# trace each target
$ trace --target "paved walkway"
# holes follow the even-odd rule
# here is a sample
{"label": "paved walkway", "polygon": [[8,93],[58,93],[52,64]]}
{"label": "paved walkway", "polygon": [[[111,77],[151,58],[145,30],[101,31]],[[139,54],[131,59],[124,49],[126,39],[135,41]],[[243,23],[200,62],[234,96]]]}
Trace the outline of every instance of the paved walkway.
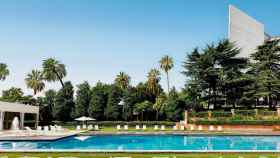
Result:
{"label": "paved walkway", "polygon": [[16,131],[12,131],[6,130],[8,131],[1,131],[0,134],[0,141],[20,140],[55,140],[67,137],[81,133],[77,131],[71,131],[67,130],[63,131],[57,131],[53,132],[51,131],[47,132],[37,131],[28,131],[22,130]]}

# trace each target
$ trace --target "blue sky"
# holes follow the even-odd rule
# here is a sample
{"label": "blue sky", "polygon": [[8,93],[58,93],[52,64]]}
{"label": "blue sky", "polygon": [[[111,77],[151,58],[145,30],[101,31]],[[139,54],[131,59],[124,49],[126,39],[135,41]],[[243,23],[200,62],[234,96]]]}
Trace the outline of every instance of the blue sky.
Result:
{"label": "blue sky", "polygon": [[[36,68],[40,69],[42,60],[49,57],[55,57],[67,66],[68,75],[64,80],[70,80],[76,85],[87,79],[93,86],[98,80],[109,83],[113,81],[118,72],[123,71],[131,76],[133,85],[145,80],[149,69],[159,67],[158,61],[163,55],[168,54],[174,58],[175,66],[171,73],[171,84],[178,88],[183,88],[185,81],[184,75],[179,74],[182,70],[182,62],[187,53],[195,47],[201,47],[210,42],[214,42],[227,37],[228,5],[232,4],[244,11],[264,24],[267,32],[273,35],[280,34],[280,23],[279,19],[280,11],[280,1],[273,0],[202,0],[82,0],[11,0],[7,1],[0,1],[0,61],[8,64],[11,73],[7,80],[0,83],[0,91],[13,86],[20,87],[28,94],[32,94],[32,91],[27,89],[24,80],[27,73]],[[46,89],[60,87],[59,83],[47,84]],[[166,87],[165,76],[162,76],[162,86]]]}

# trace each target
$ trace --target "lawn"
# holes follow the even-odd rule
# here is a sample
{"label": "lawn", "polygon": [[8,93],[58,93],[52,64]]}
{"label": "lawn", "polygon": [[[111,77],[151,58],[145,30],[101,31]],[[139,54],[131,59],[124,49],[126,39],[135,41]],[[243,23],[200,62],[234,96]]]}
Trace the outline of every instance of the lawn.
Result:
{"label": "lawn", "polygon": [[169,153],[171,154],[161,153],[163,154],[157,153],[159,154],[151,153],[147,153],[141,154],[137,153],[0,153],[0,157],[2,157],[6,156],[9,158],[16,158],[23,157],[27,158],[30,157],[51,158],[66,157],[71,158],[69,157],[86,158],[100,158],[121,157],[142,158],[150,158],[154,157],[161,158],[191,158],[242,158],[277,158],[280,156],[280,152],[279,154],[275,153],[201,153],[193,154],[195,153],[183,154],[184,153],[175,154]]}
{"label": "lawn", "polygon": [[[138,130],[135,129],[135,126],[129,126],[128,130],[120,129],[122,130],[117,130],[116,126],[100,126],[100,129],[98,131],[106,133],[113,133],[121,131],[124,132],[124,131],[131,132],[161,132],[174,131],[172,127],[170,127],[166,126],[164,131],[157,129],[159,130],[154,130],[154,127],[152,126],[147,126],[147,129],[145,130],[140,129]],[[71,126],[63,126],[66,128],[71,130],[75,130],[75,127]],[[176,130],[179,131],[181,130]],[[95,131],[94,129],[93,131]]]}
{"label": "lawn", "polygon": [[[119,130],[115,129],[117,128],[113,126],[102,126],[98,131],[94,130],[90,131],[85,130],[81,130],[82,133],[80,133],[81,135],[85,134],[86,135],[90,133],[91,132],[98,132],[102,134],[110,134],[114,133],[115,134],[118,132],[133,133],[137,132],[146,133],[161,133],[168,134],[176,132],[180,133],[184,132],[185,133],[189,133],[193,134],[198,133],[212,134],[214,135],[218,134],[218,135],[222,134],[224,135],[239,134],[239,132],[221,131],[211,131],[207,130],[199,131],[197,130],[191,131],[188,129],[186,129],[183,131],[179,129],[179,130],[174,131],[172,127],[166,127],[165,130],[154,130],[154,127],[152,126],[147,126],[147,129],[145,130],[140,129],[138,130],[135,129],[135,126],[129,126],[129,129],[127,130],[122,130],[124,129]],[[75,130],[75,128],[73,127],[69,127],[69,126],[65,128],[67,128],[71,130]]]}

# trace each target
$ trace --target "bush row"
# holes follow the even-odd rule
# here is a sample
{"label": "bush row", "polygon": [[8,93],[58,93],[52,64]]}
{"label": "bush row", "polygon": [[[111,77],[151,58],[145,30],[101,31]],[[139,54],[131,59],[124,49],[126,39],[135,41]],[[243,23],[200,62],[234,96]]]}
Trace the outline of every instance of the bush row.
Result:
{"label": "bush row", "polygon": [[[258,117],[267,116],[277,116],[277,112],[276,111],[258,110],[258,116],[256,112],[256,110],[235,110],[235,116],[242,117],[249,117],[260,116]],[[212,111],[211,117],[215,118],[221,117],[225,118],[228,117],[232,117],[232,113],[228,111]],[[209,117],[208,116],[208,111],[205,111],[201,112],[192,112],[190,113],[190,117],[205,118]]]}
{"label": "bush row", "polygon": [[280,125],[280,120],[199,120],[193,121],[193,120],[189,122],[192,123],[199,125],[197,124],[202,125]]}
{"label": "bush row", "polygon": [[[109,126],[124,125],[128,125],[133,126],[138,125],[142,125],[144,124],[148,126],[159,125],[172,126],[176,124],[175,122],[165,121],[132,121],[128,122],[124,121],[96,121],[91,121],[87,123],[90,124],[91,124],[103,126]],[[77,121],[69,122],[61,122],[55,121],[57,122],[53,122],[54,124],[66,126],[75,126],[79,124],[82,124],[82,122],[75,122]]]}

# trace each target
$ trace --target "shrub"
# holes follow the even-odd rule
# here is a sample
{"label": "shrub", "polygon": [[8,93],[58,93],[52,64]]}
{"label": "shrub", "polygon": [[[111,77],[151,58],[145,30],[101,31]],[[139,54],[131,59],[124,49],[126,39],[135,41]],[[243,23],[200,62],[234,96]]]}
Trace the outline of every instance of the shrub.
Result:
{"label": "shrub", "polygon": [[[96,124],[102,126],[108,126],[125,125],[133,126],[138,125],[142,125],[144,124],[148,126],[159,125],[171,126],[175,125],[175,122],[165,121],[132,121],[128,122],[124,121],[100,121],[94,122],[96,121],[90,121],[92,122],[88,122],[88,124]],[[68,122],[64,123],[60,122],[55,122],[55,124],[66,126],[75,126],[79,124],[81,124],[81,122],[78,122],[74,121],[72,122]]]}
{"label": "shrub", "polygon": [[195,121],[191,121],[191,123],[193,123],[203,125],[280,125],[280,120],[197,120]]}

